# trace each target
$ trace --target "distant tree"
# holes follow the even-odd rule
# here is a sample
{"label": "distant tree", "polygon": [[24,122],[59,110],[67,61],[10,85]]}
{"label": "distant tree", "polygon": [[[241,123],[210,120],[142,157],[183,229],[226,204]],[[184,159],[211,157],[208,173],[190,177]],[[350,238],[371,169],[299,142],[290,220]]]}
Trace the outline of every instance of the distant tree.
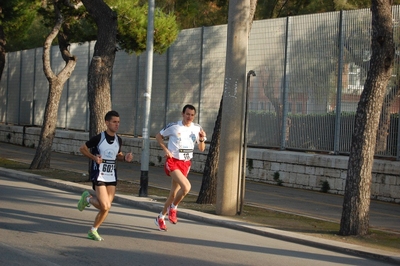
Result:
{"label": "distant tree", "polygon": [[361,97],[357,109],[348,166],[341,221],[339,235],[364,235],[368,234],[369,224],[369,213],[371,190],[372,168],[376,141],[376,137],[379,120],[388,82],[391,76],[394,58],[393,26],[391,4],[391,0],[371,0],[372,22],[371,54],[370,67]]}
{"label": "distant tree", "polygon": [[[145,50],[146,46],[147,24],[147,5],[140,6],[138,1],[118,0],[81,0],[86,9],[97,25],[97,40],[95,45],[93,57],[90,65],[88,77],[88,91],[90,118],[89,132],[90,136],[94,136],[104,129],[104,123],[103,119],[106,112],[111,109],[111,101],[110,88],[112,71],[115,58],[115,54],[118,49],[123,49],[128,52],[134,52],[139,53]],[[161,53],[165,52],[170,45],[176,40],[178,33],[178,28],[174,16],[166,14],[157,9],[154,21],[155,26],[154,41],[154,51]]]}
{"label": "distant tree", "polygon": [[176,16],[176,20],[182,29],[194,28],[198,27],[219,25],[227,23],[228,15],[228,0],[200,0],[196,1],[190,0],[168,0],[166,1],[156,1],[156,5],[166,12],[172,12]]}
{"label": "distant tree", "polygon": [[[45,109],[44,117],[38,145],[33,161],[31,162],[30,169],[42,169],[50,167],[51,151],[56,128],[57,120],[58,108],[64,84],[68,80],[76,65],[76,58],[70,54],[68,49],[69,45],[64,34],[59,34],[63,24],[63,18],[59,8],[60,2],[62,0],[53,0],[54,10],[56,20],[53,29],[48,36],[45,41],[43,49],[43,67],[44,73],[49,83],[49,92]],[[59,48],[66,65],[57,75],[52,71],[50,52],[53,40],[58,37]]]}
{"label": "distant tree", "polygon": [[[117,41],[121,49],[125,50],[126,52],[140,54],[146,50],[147,34],[147,25],[148,19],[147,15],[148,11],[148,5],[147,3],[141,6],[137,5],[133,9],[131,4],[121,5],[114,8],[114,9],[118,14],[118,28]],[[168,48],[176,39],[179,32],[179,28],[175,16],[163,12],[160,8],[156,8],[154,14],[154,28],[156,29],[154,33],[154,46],[153,48],[155,52],[161,54],[165,52]]]}
{"label": "distant tree", "polygon": [[[119,48],[129,52],[142,52],[146,47],[140,42],[147,41],[138,38],[138,32],[143,31],[143,27],[147,29],[147,23],[134,23],[135,20],[147,21],[147,15],[143,12],[138,12],[143,7],[135,6],[136,12],[131,12],[126,7],[132,1],[117,1],[120,5],[113,5],[114,8],[120,10],[121,27],[117,27],[118,15],[102,0],[85,0],[81,1],[53,0],[54,8],[46,8],[47,1],[43,0],[43,7],[40,11],[44,18],[44,23],[50,26],[50,12],[56,12],[57,22],[51,33],[46,39],[43,58],[45,75],[49,81],[49,92],[39,144],[34,158],[31,164],[30,169],[42,169],[50,166],[51,147],[54,137],[57,118],[58,106],[63,86],[65,82],[69,77],[76,63],[76,58],[69,54],[68,48],[70,40],[87,40],[97,38],[88,76],[88,89],[90,117],[89,135],[94,135],[103,130],[104,114],[111,109],[110,85],[113,66],[116,52]],[[155,50],[160,53],[164,52],[178,36],[178,29],[174,17],[157,11],[155,21],[156,30],[155,39]],[[50,46],[57,35],[58,42],[63,58],[66,62],[66,66],[57,76],[51,71],[50,60]],[[97,34],[92,32],[97,25]],[[112,4],[117,0],[108,0]],[[65,20],[61,14],[66,14]],[[86,9],[82,7],[82,2]]]}
{"label": "distant tree", "polygon": [[10,50],[10,46],[7,43],[7,39],[14,39],[19,37],[25,35],[36,15],[36,11],[38,7],[38,3],[36,1],[12,0],[8,0],[0,2],[0,81],[4,70],[5,60],[5,55],[7,50]]}
{"label": "distant tree", "polygon": [[[357,19],[360,23],[350,30],[346,32],[344,39],[344,60],[348,63],[352,62],[359,66],[363,77],[365,76],[369,69],[370,65],[370,58],[366,52],[371,48],[369,46],[371,37],[369,33],[369,24],[362,22],[371,20],[369,13],[368,15],[366,12],[364,16],[357,15]],[[400,69],[398,68],[393,70],[394,74],[388,84],[385,97],[382,108],[378,129],[375,153],[383,152],[384,153],[388,151],[387,147],[389,131],[391,122],[390,119],[392,113],[391,110],[392,106],[397,102],[400,95],[398,73]],[[398,42],[400,37],[398,31],[393,31],[393,37],[396,43]],[[357,40],[357,43],[364,43],[365,45],[363,49],[356,49],[354,40]],[[399,55],[395,55],[395,59],[398,65],[400,59]]]}
{"label": "distant tree", "polygon": [[[255,16],[255,20],[283,17],[328,12],[344,10],[350,10],[361,9],[370,7],[370,0],[326,0],[314,1],[292,0],[291,1],[285,0],[258,0],[257,10]],[[394,0],[392,4],[396,5],[400,4],[400,0]]]}

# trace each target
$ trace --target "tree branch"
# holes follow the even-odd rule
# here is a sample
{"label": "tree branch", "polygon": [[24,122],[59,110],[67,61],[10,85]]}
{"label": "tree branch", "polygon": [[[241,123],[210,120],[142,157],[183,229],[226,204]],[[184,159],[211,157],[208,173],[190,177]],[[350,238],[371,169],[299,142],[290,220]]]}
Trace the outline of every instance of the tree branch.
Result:
{"label": "tree branch", "polygon": [[53,1],[54,7],[57,19],[55,24],[52,30],[46,38],[43,48],[43,69],[47,79],[50,81],[51,79],[55,77],[55,75],[51,68],[50,61],[50,51],[52,43],[55,38],[59,32],[64,20],[56,4],[56,0]]}

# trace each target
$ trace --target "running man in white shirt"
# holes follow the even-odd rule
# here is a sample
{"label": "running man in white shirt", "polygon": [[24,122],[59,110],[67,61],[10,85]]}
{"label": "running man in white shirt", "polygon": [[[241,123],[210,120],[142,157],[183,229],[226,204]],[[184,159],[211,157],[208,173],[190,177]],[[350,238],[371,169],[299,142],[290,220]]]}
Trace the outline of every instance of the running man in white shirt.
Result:
{"label": "running man in white shirt", "polygon": [[[168,212],[168,220],[173,224],[177,224],[177,206],[189,192],[191,188],[191,185],[187,177],[189,172],[193,155],[193,152],[196,142],[200,151],[204,151],[205,149],[206,134],[199,124],[193,123],[197,111],[193,105],[184,105],[182,113],[182,120],[175,123],[170,123],[156,135],[156,139],[161,147],[165,151],[166,160],[164,168],[167,175],[172,178],[171,189],[168,197],[161,212],[154,221],[161,231],[166,231],[165,217]],[[169,139],[167,148],[164,142],[164,137],[168,137]]]}
{"label": "running man in white shirt", "polygon": [[120,121],[118,112],[114,111],[109,111],[105,116],[105,122],[107,127],[106,131],[100,133],[89,140],[80,147],[80,152],[87,157],[91,159],[91,178],[96,195],[95,197],[92,197],[88,191],[84,191],[78,203],[78,210],[81,211],[91,204],[99,210],[92,227],[88,232],[88,238],[93,240],[100,241],[105,240],[98,234],[97,230],[106,218],[111,207],[115,195],[117,180],[116,160],[131,162],[133,158],[132,152],[125,155],[121,152],[122,140],[116,133],[119,127]]}

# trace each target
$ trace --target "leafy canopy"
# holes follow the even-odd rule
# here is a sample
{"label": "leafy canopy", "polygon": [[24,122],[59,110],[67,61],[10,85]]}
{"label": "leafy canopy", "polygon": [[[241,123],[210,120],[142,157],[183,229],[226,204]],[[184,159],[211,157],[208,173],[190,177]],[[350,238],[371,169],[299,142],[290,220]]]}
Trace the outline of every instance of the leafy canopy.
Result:
{"label": "leafy canopy", "polygon": [[[12,40],[20,39],[20,42],[14,42],[6,43],[6,50],[18,50],[24,48],[24,44],[29,35],[31,29],[36,27],[38,25],[34,22],[36,15],[36,11],[40,4],[36,1],[16,0],[8,0],[4,1],[0,4],[0,26],[3,26],[4,33],[7,39]],[[31,37],[35,39],[35,36]]]}
{"label": "leafy canopy", "polygon": [[[132,52],[140,53],[146,50],[147,31],[148,19],[148,6],[147,4],[140,6],[137,4],[134,6],[125,3],[114,7],[118,15],[118,32],[117,39],[120,47],[129,53],[134,53]],[[154,12],[154,51],[161,54],[165,52],[170,45],[175,41],[178,35],[179,31],[175,16],[172,14],[164,14],[161,9],[156,8]],[[130,1],[123,1],[121,0],[117,2],[132,2]]]}
{"label": "leafy canopy", "polygon": [[[2,20],[8,23],[3,23],[6,28],[5,32],[6,38],[10,43],[6,51],[13,51],[43,46],[45,37],[54,25],[54,16],[53,5],[48,5],[40,8],[40,1],[16,0],[11,0],[6,3],[8,14],[3,14]],[[117,13],[118,19],[118,29],[117,40],[119,47],[129,53],[135,52],[139,54],[146,50],[148,4],[142,4],[137,0],[105,0],[109,7]],[[97,32],[97,28],[95,23],[83,5],[76,9],[62,5],[64,1],[59,1],[59,7],[63,15],[64,22],[61,33],[67,36],[69,42],[76,42],[81,43],[96,40]],[[163,53],[177,38],[179,31],[179,27],[173,14],[166,14],[160,9],[156,7],[154,19],[154,51],[158,53]],[[22,29],[19,32],[11,30],[18,28]],[[76,4],[80,0],[70,1]],[[30,34],[33,32],[37,34]]]}

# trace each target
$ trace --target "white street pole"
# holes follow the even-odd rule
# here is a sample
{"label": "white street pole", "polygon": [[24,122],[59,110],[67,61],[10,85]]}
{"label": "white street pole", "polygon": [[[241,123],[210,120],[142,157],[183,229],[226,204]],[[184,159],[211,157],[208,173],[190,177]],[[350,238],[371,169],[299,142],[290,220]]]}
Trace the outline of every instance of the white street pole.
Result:
{"label": "white street pole", "polygon": [[148,180],[149,160],[149,146],[150,116],[151,96],[152,84],[153,62],[153,50],[154,28],[154,18],[155,0],[149,0],[148,7],[148,18],[147,33],[146,54],[147,58],[146,67],[146,90],[144,94],[145,101],[144,108],[143,126],[142,131],[143,144],[141,158],[141,168],[140,185],[139,196],[147,197]]}

